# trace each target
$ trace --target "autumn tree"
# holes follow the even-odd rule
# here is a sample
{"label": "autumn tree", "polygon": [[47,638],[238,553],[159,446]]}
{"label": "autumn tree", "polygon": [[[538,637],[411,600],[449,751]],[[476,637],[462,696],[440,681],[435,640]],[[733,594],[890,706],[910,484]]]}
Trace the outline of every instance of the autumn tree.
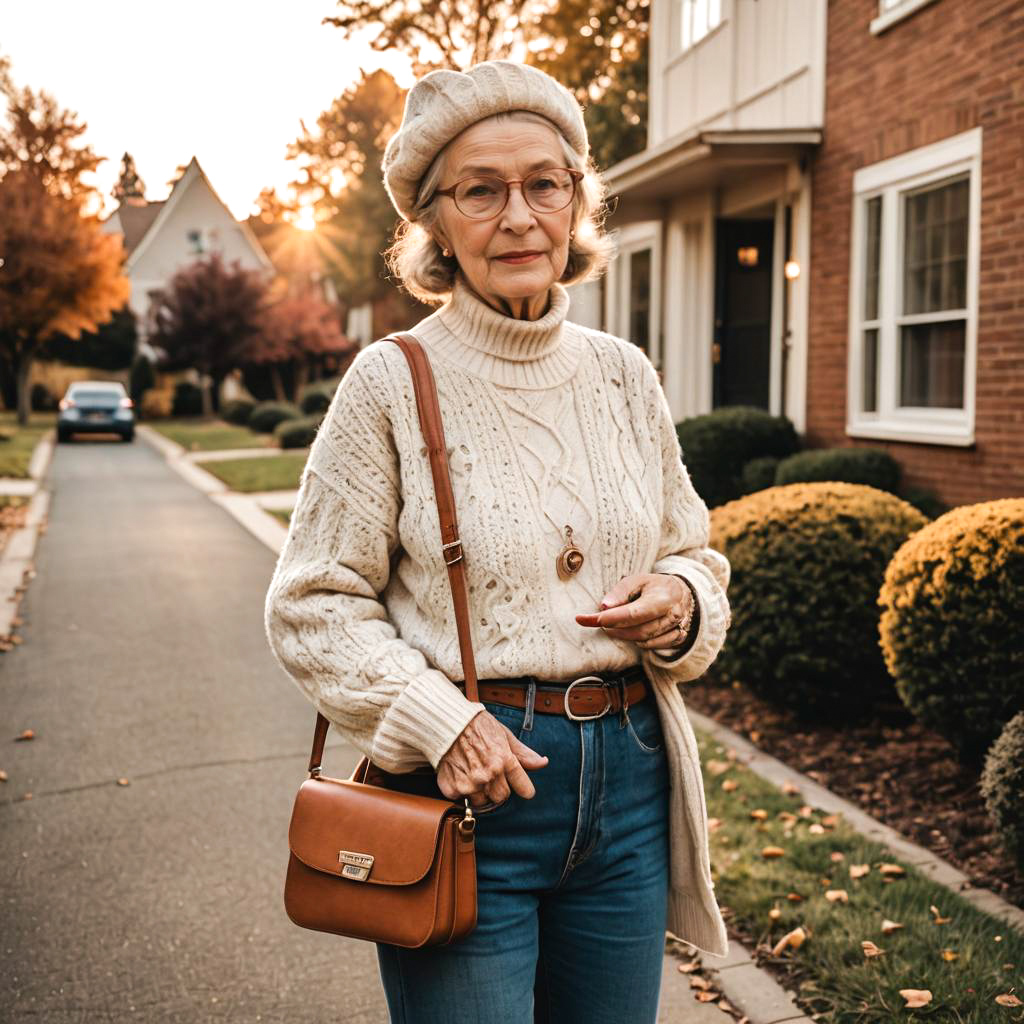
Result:
{"label": "autumn tree", "polygon": [[310,364],[314,357],[326,354],[343,356],[353,351],[354,345],[342,332],[337,309],[330,306],[311,293],[287,295],[269,306],[263,318],[260,334],[249,348],[246,362],[268,366],[277,401],[288,400],[281,370],[288,364],[294,364],[292,400],[297,402],[302,389],[310,378]]}
{"label": "autumn tree", "polygon": [[244,269],[237,260],[227,266],[217,252],[208,258],[188,264],[176,273],[165,288],[154,293],[149,313],[151,323],[148,338],[152,344],[163,350],[162,367],[169,370],[195,368],[201,373],[204,416],[211,416],[214,410],[214,394],[228,372],[245,362],[252,346],[258,341],[267,303],[267,281],[263,273]]}
{"label": "autumn tree", "polygon": [[437,67],[463,70],[482,60],[498,58],[522,59],[548,72],[572,90],[583,105],[594,158],[599,166],[609,166],[643,149],[646,142],[647,98],[648,0],[541,0],[516,4],[484,0],[426,0],[415,7],[390,0],[338,0],[338,14],[323,21],[350,33],[366,33],[374,49],[384,52],[396,49],[408,55],[418,75]]}
{"label": "autumn tree", "polygon": [[33,359],[46,339],[59,334],[78,339],[82,331],[93,331],[126,303],[130,293],[130,281],[120,273],[124,254],[120,237],[102,232],[97,217],[81,215],[78,202],[50,193],[34,169],[25,166],[7,172],[0,182],[0,362],[16,390],[18,423],[25,426],[30,414],[29,375]]}
{"label": "autumn tree", "polygon": [[358,79],[321,114],[313,131],[302,124],[303,134],[288,148],[288,157],[298,162],[303,177],[293,185],[299,197],[314,206],[318,220],[317,234],[324,240],[320,252],[337,292],[351,306],[373,299],[387,288],[382,252],[387,246],[397,218],[384,188],[380,167],[386,143],[401,121],[405,95],[388,72],[379,70]]}
{"label": "autumn tree", "polygon": [[111,196],[120,203],[127,198],[144,198],[145,186],[136,169],[134,159],[130,153],[125,152],[122,157],[118,180],[111,191]]}

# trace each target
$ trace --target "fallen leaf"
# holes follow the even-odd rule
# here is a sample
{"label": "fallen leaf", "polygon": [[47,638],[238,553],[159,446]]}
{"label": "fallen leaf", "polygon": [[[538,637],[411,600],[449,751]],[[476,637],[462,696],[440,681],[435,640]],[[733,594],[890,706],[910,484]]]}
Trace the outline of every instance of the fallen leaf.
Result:
{"label": "fallen leaf", "polygon": [[813,810],[809,805],[805,805],[800,808],[798,812],[800,817],[804,817],[804,818],[812,816]]}
{"label": "fallen leaf", "polygon": [[837,902],[848,903],[849,899],[847,891],[843,889],[827,890],[824,897],[831,902]]}
{"label": "fallen leaf", "polygon": [[869,958],[884,955],[885,951],[881,949],[874,943],[868,940],[863,940],[861,943],[862,950],[865,956]]}
{"label": "fallen leaf", "polygon": [[801,791],[797,786],[790,782],[787,782],[782,785],[781,790],[785,795],[799,795]]}
{"label": "fallen leaf", "polygon": [[702,1003],[713,1002],[718,999],[720,994],[718,992],[704,991],[700,991],[695,994],[695,998]]}
{"label": "fallen leaf", "polygon": [[935,905],[931,905],[929,908],[933,915],[933,924],[938,925],[949,923],[952,919],[948,917],[942,917],[939,909]]}
{"label": "fallen leaf", "polygon": [[750,817],[760,821],[764,821],[767,819],[768,815],[767,811],[763,809],[755,809],[750,812]]}
{"label": "fallen leaf", "polygon": [[787,811],[778,812],[777,818],[787,826],[792,826],[798,821],[797,816]]}
{"label": "fallen leaf", "polygon": [[757,744],[759,741],[761,733],[757,730],[751,730],[748,735],[751,742]]}
{"label": "fallen leaf", "polygon": [[35,736],[33,729],[29,728],[22,731],[22,733],[15,737],[16,741],[26,741],[33,740]]}
{"label": "fallen leaf", "polygon": [[122,777],[117,779],[117,784],[121,786],[126,786],[130,785],[130,779]]}
{"label": "fallen leaf", "polygon": [[795,892],[789,892],[786,897],[789,901],[794,902],[798,902],[803,901],[804,897],[800,894]]}
{"label": "fallen leaf", "polygon": [[830,860],[834,863],[841,862],[845,860],[845,854],[840,851],[834,851],[830,856]]}
{"label": "fallen leaf", "polygon": [[886,863],[882,863],[879,867],[879,872],[884,876],[902,876],[906,873],[904,868],[898,864]]}
{"label": "fallen leaf", "polygon": [[1015,995],[1011,993],[997,995],[995,998],[995,1002],[1001,1006],[1012,1007],[1018,1007],[1024,1005],[1020,999]]}
{"label": "fallen leaf", "polygon": [[738,788],[738,783],[732,779],[727,779],[723,781],[721,788],[726,792],[731,792]]}
{"label": "fallen leaf", "polygon": [[6,771],[0,769],[0,781],[5,782],[8,780],[8,775]]}
{"label": "fallen leaf", "polygon": [[769,859],[776,858],[784,856],[785,852],[783,848],[776,846],[767,846],[762,849],[761,853],[762,857]]}
{"label": "fallen leaf", "polygon": [[698,976],[690,978],[690,987],[706,991],[712,989],[712,983],[704,977]]}
{"label": "fallen leaf", "polygon": [[831,814],[822,818],[822,824],[828,828],[834,828],[838,826],[840,821],[840,815],[836,814]]}
{"label": "fallen leaf", "polygon": [[945,949],[940,952],[944,961],[951,962],[958,959],[959,954],[952,950]]}
{"label": "fallen leaf", "polygon": [[851,879],[857,879],[865,876],[870,873],[870,865],[866,864],[861,864],[859,865],[850,865],[849,872]]}
{"label": "fallen leaf", "polygon": [[809,827],[808,831],[812,834],[824,834],[825,828],[821,824],[817,823],[812,823]]}
{"label": "fallen leaf", "polygon": [[899,929],[903,929],[904,925],[887,919],[884,919],[881,926],[882,933],[888,935]]}
{"label": "fallen leaf", "polygon": [[799,948],[807,938],[807,934],[803,928],[799,926],[789,932],[780,939],[773,948],[773,955],[779,956],[788,946],[794,949]]}
{"label": "fallen leaf", "polygon": [[772,920],[777,920],[781,915],[781,911],[778,907],[774,907],[769,910],[768,915]]}
{"label": "fallen leaf", "polygon": [[732,766],[729,762],[715,759],[709,759],[706,766],[708,771],[713,775],[719,775],[729,770]]}
{"label": "fallen leaf", "polygon": [[929,1004],[933,998],[932,993],[928,990],[906,989],[900,989],[899,994],[904,997],[906,1001],[905,1008],[916,1008],[923,1007]]}
{"label": "fallen leaf", "polygon": [[722,824],[721,819],[716,818],[712,817],[707,820],[708,831],[713,832],[717,830]]}
{"label": "fallen leaf", "polygon": [[34,797],[32,792],[27,792],[23,794],[22,799],[25,800],[30,800]]}
{"label": "fallen leaf", "polygon": [[699,961],[695,960],[685,963],[680,963],[677,968],[679,972],[686,973],[690,973],[700,969],[701,965]]}

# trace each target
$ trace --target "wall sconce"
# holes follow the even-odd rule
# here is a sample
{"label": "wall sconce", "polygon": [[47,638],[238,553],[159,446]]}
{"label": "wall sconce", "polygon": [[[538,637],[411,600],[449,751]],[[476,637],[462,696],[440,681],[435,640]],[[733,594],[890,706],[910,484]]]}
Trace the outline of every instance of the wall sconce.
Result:
{"label": "wall sconce", "polygon": [[801,270],[799,263],[794,260],[789,260],[785,262],[784,270],[784,274],[787,280],[795,280],[800,276]]}
{"label": "wall sconce", "polygon": [[759,261],[759,252],[757,247],[741,247],[737,249],[737,261],[741,266],[753,268],[757,266]]}

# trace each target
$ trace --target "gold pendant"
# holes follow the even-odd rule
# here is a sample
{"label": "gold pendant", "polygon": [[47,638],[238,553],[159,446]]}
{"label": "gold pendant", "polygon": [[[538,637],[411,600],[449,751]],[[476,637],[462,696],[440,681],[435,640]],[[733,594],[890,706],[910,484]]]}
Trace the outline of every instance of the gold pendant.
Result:
{"label": "gold pendant", "polygon": [[579,571],[584,562],[583,552],[573,544],[571,526],[565,525],[566,545],[556,558],[556,570],[559,578],[564,581]]}

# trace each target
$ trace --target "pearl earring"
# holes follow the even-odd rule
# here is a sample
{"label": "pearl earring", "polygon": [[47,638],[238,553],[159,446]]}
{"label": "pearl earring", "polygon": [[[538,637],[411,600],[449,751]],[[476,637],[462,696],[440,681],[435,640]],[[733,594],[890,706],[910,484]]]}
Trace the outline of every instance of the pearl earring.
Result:
{"label": "pearl earring", "polygon": [[444,257],[450,257],[451,253],[449,249],[447,248],[443,248],[442,253]]}

